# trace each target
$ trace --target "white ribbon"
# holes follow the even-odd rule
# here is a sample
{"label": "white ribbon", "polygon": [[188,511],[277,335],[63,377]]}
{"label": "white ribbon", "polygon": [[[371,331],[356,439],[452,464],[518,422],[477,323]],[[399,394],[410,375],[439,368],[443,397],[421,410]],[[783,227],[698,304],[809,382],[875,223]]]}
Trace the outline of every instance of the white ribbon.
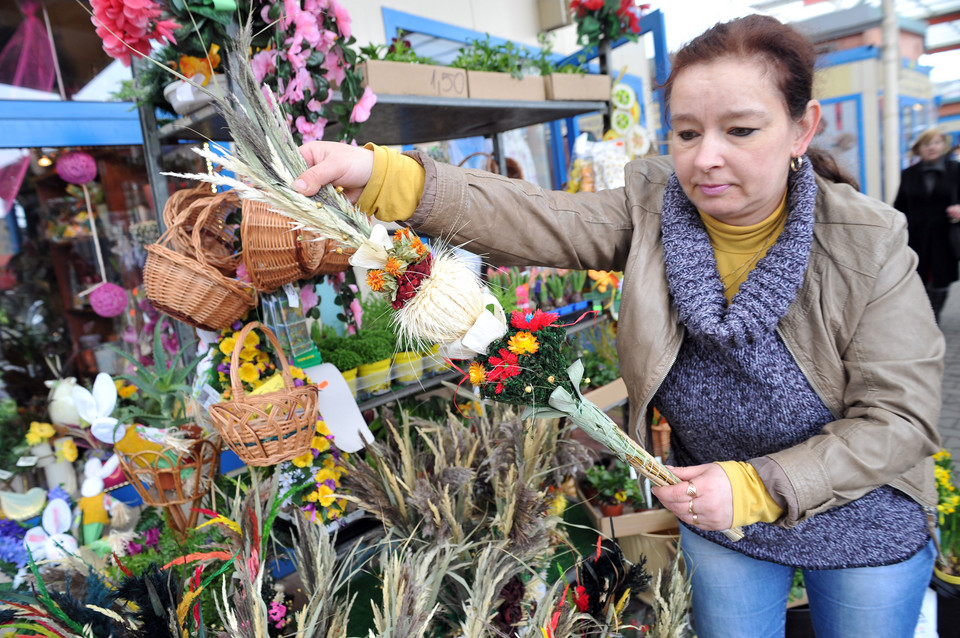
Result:
{"label": "white ribbon", "polygon": [[386,264],[388,257],[387,251],[393,246],[393,242],[384,226],[378,224],[373,226],[370,237],[361,244],[350,258],[349,263],[354,266],[359,266],[368,269],[382,269]]}
{"label": "white ribbon", "polygon": [[[446,359],[472,359],[478,354],[484,353],[492,342],[504,336],[507,331],[507,326],[505,314],[497,298],[485,290],[482,297],[484,309],[467,332],[460,338],[450,343],[440,345],[438,355]],[[493,313],[486,308],[493,305]]]}

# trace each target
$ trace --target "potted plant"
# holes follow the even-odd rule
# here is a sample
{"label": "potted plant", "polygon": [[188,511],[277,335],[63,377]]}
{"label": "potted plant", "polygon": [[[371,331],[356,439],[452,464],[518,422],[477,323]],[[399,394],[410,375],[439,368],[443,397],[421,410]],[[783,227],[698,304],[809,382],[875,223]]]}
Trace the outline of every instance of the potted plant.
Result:
{"label": "potted plant", "polygon": [[630,497],[637,484],[637,479],[631,477],[629,466],[619,461],[615,461],[609,465],[594,465],[586,471],[584,479],[586,485],[596,491],[595,500],[604,517],[618,516],[623,513],[624,504]]}
{"label": "potted plant", "polygon": [[608,74],[592,74],[587,72],[585,57],[581,57],[576,64],[570,63],[559,65],[553,60],[552,43],[544,34],[539,34],[538,39],[541,48],[539,53],[531,58],[531,64],[538,69],[544,78],[546,100],[569,100],[606,101],[610,99],[611,79]]}
{"label": "potted plant", "polygon": [[358,353],[346,347],[341,347],[334,349],[321,349],[321,354],[325,362],[327,362],[335,366],[340,372],[350,388],[355,399],[357,395],[357,383],[358,367],[361,362],[361,358]]}
{"label": "potted plant", "polygon": [[949,451],[943,449],[934,456],[935,464],[935,473],[939,497],[938,506],[938,520],[940,535],[940,550],[930,586],[938,593],[938,626],[942,636],[960,626],[960,493],[957,492],[955,471]]}
{"label": "potted plant", "polygon": [[483,40],[479,39],[468,41],[468,47],[459,49],[459,55],[449,64],[452,67],[466,70],[469,97],[475,99],[500,99],[542,101],[546,98],[543,78],[537,75],[524,74],[524,67],[529,68],[529,56],[524,49],[510,41],[495,45],[488,34]]}
{"label": "potted plant", "polygon": [[431,58],[419,55],[411,47],[410,42],[401,36],[393,39],[390,45],[372,43],[360,49],[362,62],[358,66],[363,79],[363,86],[370,86],[376,93],[411,95],[429,95],[464,98],[468,96],[466,70],[441,66]]}
{"label": "potted plant", "polygon": [[353,342],[351,346],[361,359],[361,363],[358,367],[357,391],[364,390],[372,394],[379,394],[389,390],[392,358],[396,348],[396,341],[394,336],[391,332],[384,330],[371,330],[365,329],[359,331],[349,339]]}

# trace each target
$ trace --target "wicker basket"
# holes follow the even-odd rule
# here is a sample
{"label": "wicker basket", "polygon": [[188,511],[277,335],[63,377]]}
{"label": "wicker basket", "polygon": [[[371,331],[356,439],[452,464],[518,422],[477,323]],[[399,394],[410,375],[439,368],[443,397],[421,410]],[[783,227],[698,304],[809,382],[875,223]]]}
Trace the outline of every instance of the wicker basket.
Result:
{"label": "wicker basket", "polygon": [[216,268],[226,276],[234,276],[240,263],[241,256],[235,249],[237,234],[236,229],[226,224],[226,219],[240,207],[239,199],[234,191],[230,190],[223,193],[212,193],[208,191],[205,196],[192,199],[190,204],[180,211],[169,226],[174,228],[170,242],[171,248],[181,254],[191,257],[196,257],[193,239],[194,229],[200,233],[200,243],[206,263]]}
{"label": "wicker basket", "polygon": [[206,263],[200,230],[205,222],[205,217],[213,211],[208,207],[202,211],[194,228],[193,237],[195,259],[174,251],[168,245],[177,228],[176,224],[168,228],[157,243],[146,246],[147,256],[143,271],[143,276],[146,295],[157,309],[187,324],[207,330],[220,330],[230,325],[256,305],[256,293],[249,286],[225,276],[215,268]]}
{"label": "wicker basket", "polygon": [[[212,405],[209,412],[211,420],[225,441],[241,460],[252,466],[268,466],[292,459],[309,451],[316,428],[318,415],[318,387],[309,383],[298,388],[294,385],[289,366],[277,339],[272,331],[258,322],[250,322],[236,335],[230,372],[233,400]],[[247,335],[254,329],[260,329],[271,342],[282,367],[284,389],[260,395],[246,395],[238,376],[240,365],[239,355]]]}
{"label": "wicker basket", "polygon": [[[306,272],[306,276],[311,277],[322,275],[334,274],[345,271],[350,267],[349,258],[356,252],[355,248],[347,247],[332,239],[326,239],[313,242],[301,242],[301,246],[308,246],[309,253],[302,258],[301,263]],[[314,244],[318,248],[313,248],[308,244]]]}
{"label": "wicker basket", "polygon": [[143,501],[149,505],[164,508],[175,530],[181,533],[196,525],[197,513],[191,506],[185,514],[183,505],[197,503],[208,493],[219,470],[220,442],[217,438],[201,438],[190,444],[189,449],[181,450],[168,446],[160,450],[145,450],[132,454],[117,451],[122,470]]}
{"label": "wicker basket", "polygon": [[195,187],[181,189],[170,194],[165,204],[162,214],[164,226],[168,228],[176,224],[178,218],[182,212],[194,202],[208,198],[214,194],[210,186],[205,184],[201,184]]}

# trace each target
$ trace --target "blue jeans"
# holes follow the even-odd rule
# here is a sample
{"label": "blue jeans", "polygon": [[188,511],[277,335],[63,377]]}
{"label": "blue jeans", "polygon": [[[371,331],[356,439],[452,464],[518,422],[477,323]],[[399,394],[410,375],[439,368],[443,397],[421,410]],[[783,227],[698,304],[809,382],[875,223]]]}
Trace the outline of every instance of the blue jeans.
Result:
{"label": "blue jeans", "polygon": [[[778,638],[784,636],[787,600],[795,568],[751,558],[708,541],[681,525],[681,547],[686,563],[686,573],[691,577],[693,618],[698,638]],[[924,594],[931,578],[936,552],[932,540],[926,547],[909,559],[900,563],[879,567],[803,571],[815,631],[818,638],[846,638],[862,636],[873,638],[904,638],[914,636]]]}

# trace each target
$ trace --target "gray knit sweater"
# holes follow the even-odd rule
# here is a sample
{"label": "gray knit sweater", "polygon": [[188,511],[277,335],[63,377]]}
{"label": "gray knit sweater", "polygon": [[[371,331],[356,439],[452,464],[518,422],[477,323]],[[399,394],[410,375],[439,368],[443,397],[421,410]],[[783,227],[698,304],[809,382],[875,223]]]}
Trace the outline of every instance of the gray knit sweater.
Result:
{"label": "gray knit sweater", "polygon": [[[686,198],[674,174],[667,187],[661,212],[667,281],[686,333],[678,358],[653,400],[672,427],[672,463],[682,466],[727,460],[744,461],[794,445],[818,433],[833,417],[810,385],[775,330],[801,286],[812,242],[816,183],[808,160],[798,173],[791,174],[787,204],[789,211],[785,228],[774,245],[752,271],[728,307],[708,235],[693,204]],[[745,527],[745,538],[733,544],[721,534],[692,528],[696,533],[751,557],[806,569],[826,569],[883,565],[903,561],[919,551],[928,541],[926,518],[921,506],[899,491],[885,485],[852,502],[806,520],[789,530],[761,522]]]}

